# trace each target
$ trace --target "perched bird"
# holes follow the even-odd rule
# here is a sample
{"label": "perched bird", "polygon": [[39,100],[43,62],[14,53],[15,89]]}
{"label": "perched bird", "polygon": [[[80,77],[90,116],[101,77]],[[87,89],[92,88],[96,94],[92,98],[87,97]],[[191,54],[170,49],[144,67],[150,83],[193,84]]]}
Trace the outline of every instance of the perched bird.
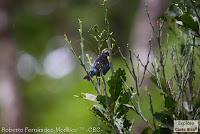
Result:
{"label": "perched bird", "polygon": [[110,63],[108,57],[109,59],[109,53],[108,49],[104,49],[101,54],[94,62],[90,71],[89,70],[89,75],[87,75],[83,78],[86,79],[89,81],[90,81],[93,76],[99,76],[103,74],[104,75],[109,71],[110,67]]}

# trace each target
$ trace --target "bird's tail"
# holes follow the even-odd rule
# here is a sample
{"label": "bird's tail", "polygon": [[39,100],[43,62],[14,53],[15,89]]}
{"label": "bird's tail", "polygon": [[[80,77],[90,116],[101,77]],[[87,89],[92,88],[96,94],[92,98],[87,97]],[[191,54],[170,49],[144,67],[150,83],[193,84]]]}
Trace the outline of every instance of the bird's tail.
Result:
{"label": "bird's tail", "polygon": [[92,77],[91,79],[91,76],[87,75],[82,79],[85,79],[89,81],[91,81]]}

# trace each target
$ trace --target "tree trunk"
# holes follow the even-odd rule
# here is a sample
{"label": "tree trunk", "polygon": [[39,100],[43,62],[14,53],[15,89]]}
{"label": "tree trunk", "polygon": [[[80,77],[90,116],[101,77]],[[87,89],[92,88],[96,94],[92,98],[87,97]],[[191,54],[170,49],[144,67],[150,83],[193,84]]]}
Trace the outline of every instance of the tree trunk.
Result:
{"label": "tree trunk", "polygon": [[24,123],[22,106],[20,94],[18,87],[18,82],[16,68],[16,58],[17,60],[16,48],[15,44],[10,35],[10,28],[9,13],[8,13],[10,5],[9,0],[0,0],[0,101],[1,119],[1,123],[2,127],[9,128],[24,128]]}

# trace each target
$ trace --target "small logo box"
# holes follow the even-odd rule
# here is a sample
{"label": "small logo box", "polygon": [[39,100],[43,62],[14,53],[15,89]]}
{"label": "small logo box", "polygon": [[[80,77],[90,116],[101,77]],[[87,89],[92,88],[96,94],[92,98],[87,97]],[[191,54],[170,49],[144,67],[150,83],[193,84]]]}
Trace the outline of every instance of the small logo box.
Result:
{"label": "small logo box", "polygon": [[198,132],[198,120],[174,120],[174,132]]}

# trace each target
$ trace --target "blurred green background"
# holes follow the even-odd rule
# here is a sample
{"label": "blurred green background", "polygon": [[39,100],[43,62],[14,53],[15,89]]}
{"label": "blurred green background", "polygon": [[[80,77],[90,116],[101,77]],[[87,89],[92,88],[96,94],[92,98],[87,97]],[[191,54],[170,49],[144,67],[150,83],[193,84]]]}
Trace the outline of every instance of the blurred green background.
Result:
{"label": "blurred green background", "polygon": [[[20,89],[22,90],[23,100],[27,124],[30,128],[45,128],[65,127],[78,128],[83,127],[87,128],[100,126],[102,128],[106,128],[105,124],[98,120],[90,110],[93,103],[74,97],[74,95],[79,95],[83,92],[95,93],[90,83],[82,79],[85,74],[73,58],[73,56],[69,50],[64,47],[64,43],[63,34],[66,33],[71,39],[78,53],[79,51],[78,45],[80,40],[78,30],[78,17],[83,21],[83,23],[86,51],[95,51],[96,45],[94,41],[88,39],[89,35],[87,31],[95,24],[102,26],[104,22],[104,11],[100,4],[100,0],[28,0],[30,1],[22,0],[12,2],[13,7],[12,14],[12,23],[11,30],[16,41],[19,55],[18,72],[21,79],[20,82]],[[136,11],[139,4],[137,0],[128,0],[124,1],[120,0],[111,0],[109,3],[109,17],[111,24],[111,28],[118,43],[126,44],[128,41],[132,23]],[[121,61],[117,60],[117,64]]]}

